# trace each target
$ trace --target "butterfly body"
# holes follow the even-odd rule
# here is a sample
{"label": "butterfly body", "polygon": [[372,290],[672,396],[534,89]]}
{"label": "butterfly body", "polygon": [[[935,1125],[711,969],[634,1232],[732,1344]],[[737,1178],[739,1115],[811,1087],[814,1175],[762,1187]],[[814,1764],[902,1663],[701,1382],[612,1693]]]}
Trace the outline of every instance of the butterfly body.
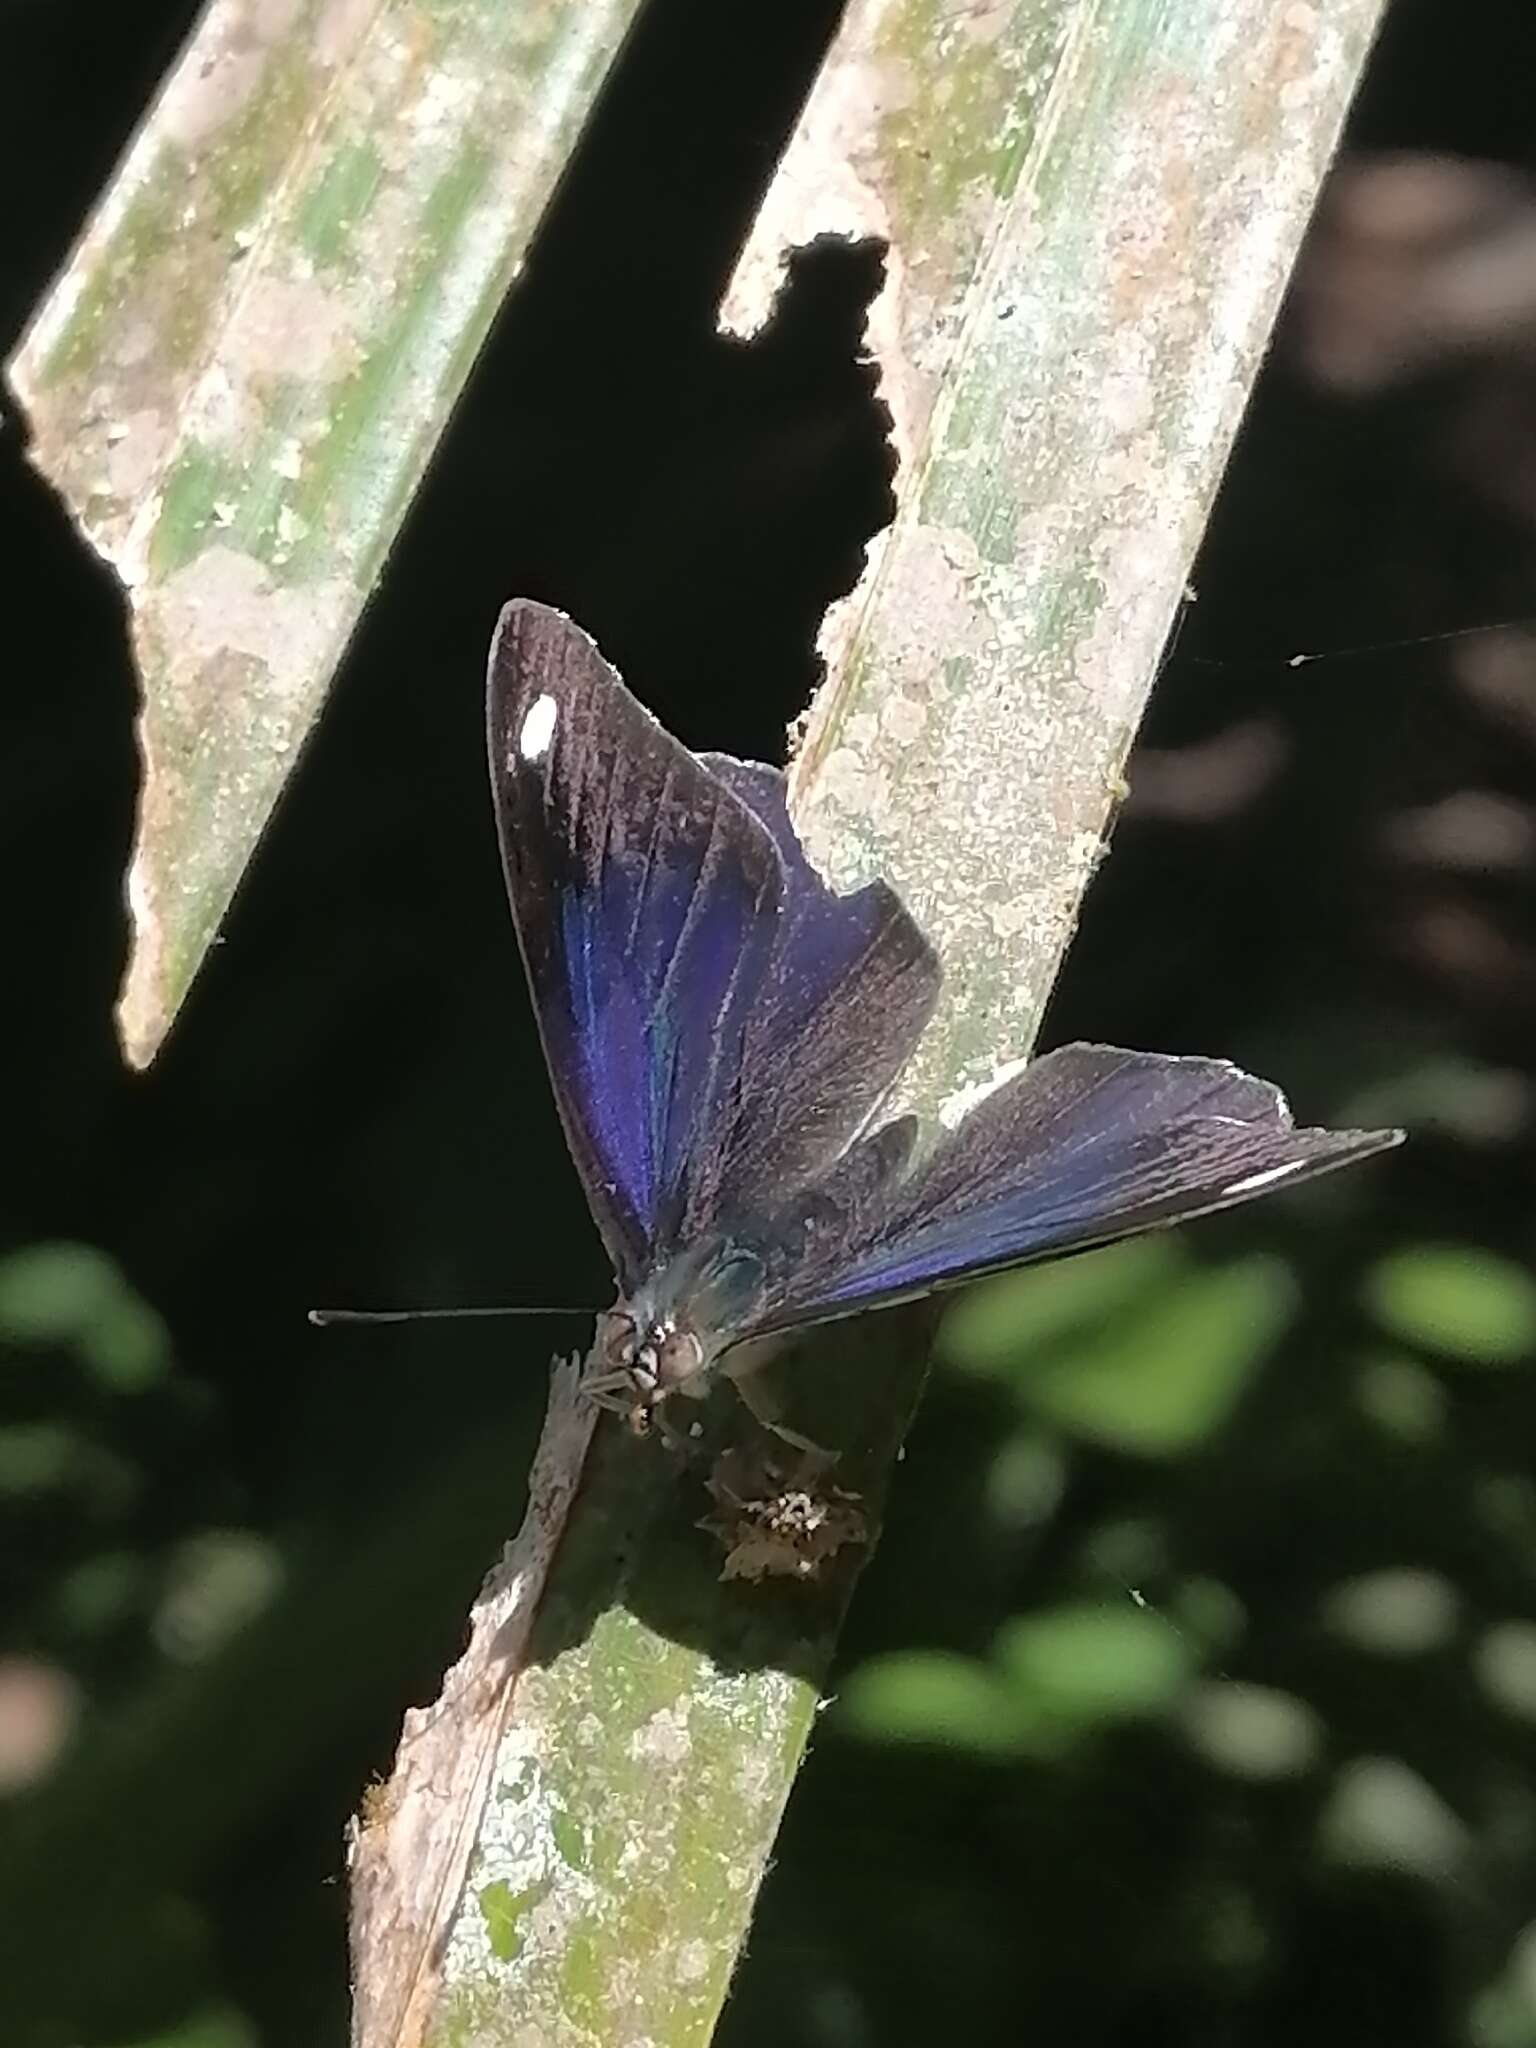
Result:
{"label": "butterfly body", "polygon": [[1401,1133],[1297,1130],[1279,1091],[1225,1062],[1069,1045],[1017,1071],[927,1147],[910,1116],[882,1122],[882,1111],[934,1008],[941,978],[937,958],[897,897],[881,882],[840,897],[813,870],[790,823],[778,771],[682,748],[629,693],[585,633],[557,611],[519,600],[502,612],[489,666],[489,753],[503,864],[550,1075],[573,1157],[616,1274],[619,1300],[602,1318],[587,1380],[589,1394],[644,1429],[667,1399],[706,1390],[717,1367],[734,1370],[795,1328],[910,1298],[1027,1260],[1055,1256],[1227,1205],[1397,1143]]}
{"label": "butterfly body", "polygon": [[702,1396],[733,1330],[750,1326],[762,1288],[765,1263],[747,1247],[723,1236],[681,1254],[648,1278],[634,1294],[604,1313],[599,1325],[587,1391],[601,1404],[621,1409],[638,1433],[645,1428],[651,1411],[672,1395]]}

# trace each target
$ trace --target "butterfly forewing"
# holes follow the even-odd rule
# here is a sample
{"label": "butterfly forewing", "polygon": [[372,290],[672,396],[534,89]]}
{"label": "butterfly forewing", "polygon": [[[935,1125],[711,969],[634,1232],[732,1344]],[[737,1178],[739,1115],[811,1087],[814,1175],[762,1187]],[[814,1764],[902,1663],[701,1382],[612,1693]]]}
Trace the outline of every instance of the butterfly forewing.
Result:
{"label": "butterfly forewing", "polygon": [[881,883],[838,897],[815,876],[792,832],[777,771],[686,751],[633,698],[581,628],[547,607],[517,601],[502,614],[489,666],[489,748],[503,863],[550,1070],[574,1159],[626,1294],[669,1253],[750,1209],[760,1212],[836,1161],[905,1064],[934,1004],[939,976],[933,954],[894,894]]}
{"label": "butterfly forewing", "polygon": [[509,891],[552,1080],[574,1159],[622,1286],[632,1288],[673,1236],[685,1202],[687,1177],[706,1159],[718,1106],[737,1086],[743,1029],[769,956],[783,873],[769,833],[625,691],[586,635],[558,613],[520,602],[504,611],[491,654],[488,742],[499,835]]}
{"label": "butterfly forewing", "polygon": [[1088,1247],[1239,1203],[1283,1183],[1297,1182],[1400,1142],[1401,1132],[1296,1129],[1280,1091],[1224,1062],[1073,1044],[1036,1061],[984,1099],[913,1173],[850,1213],[836,1243],[826,1238],[792,1271],[784,1271],[775,1300],[765,1301],[757,1334],[918,1295],[980,1273]]}

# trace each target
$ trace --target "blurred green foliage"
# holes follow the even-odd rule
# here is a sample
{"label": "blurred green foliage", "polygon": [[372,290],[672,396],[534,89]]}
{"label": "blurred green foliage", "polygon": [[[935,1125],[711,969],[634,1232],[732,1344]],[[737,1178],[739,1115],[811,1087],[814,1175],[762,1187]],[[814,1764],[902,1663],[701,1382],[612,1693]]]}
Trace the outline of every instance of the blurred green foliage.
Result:
{"label": "blurred green foliage", "polygon": [[1366,1299],[1373,1314],[1387,1332],[1434,1355],[1471,1365],[1503,1366],[1529,1358],[1536,1349],[1536,1279],[1514,1262],[1478,1247],[1421,1245],[1401,1248],[1377,1261],[1366,1278]]}
{"label": "blurred green foliage", "polygon": [[0,1259],[0,1342],[56,1349],[104,1388],[123,1393],[141,1392],[163,1376],[169,1366],[169,1340],[162,1321],[130,1288],[115,1263],[94,1248],[77,1244],[38,1244]]}
{"label": "blurred green foliage", "polygon": [[1286,1325],[1293,1306],[1289,1275],[1280,1263],[1262,1256],[1206,1268],[1195,1266],[1178,1239],[1162,1236],[1120,1246],[974,1289],[947,1317],[940,1341],[940,1358],[960,1370],[1001,1377],[1025,1410],[1067,1435],[1147,1455],[1172,1455],[1198,1444],[1223,1422]]}

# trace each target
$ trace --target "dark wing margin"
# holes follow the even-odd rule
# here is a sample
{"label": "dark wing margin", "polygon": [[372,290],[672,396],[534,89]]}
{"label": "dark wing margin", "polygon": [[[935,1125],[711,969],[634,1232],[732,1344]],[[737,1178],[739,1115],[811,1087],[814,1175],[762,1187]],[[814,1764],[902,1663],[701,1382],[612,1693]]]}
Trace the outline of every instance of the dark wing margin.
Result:
{"label": "dark wing margin", "polygon": [[889,1186],[876,1203],[856,1205],[837,1244],[824,1242],[799,1270],[786,1270],[753,1335],[917,1296],[984,1273],[1097,1245],[1234,1205],[1371,1155],[1402,1141],[1401,1131],[1336,1131],[1296,1128],[1281,1091],[1225,1062],[1077,1044],[1038,1059],[982,1100],[910,1175]]}
{"label": "dark wing margin", "polygon": [[629,1293],[676,1234],[692,1166],[705,1148],[723,1097],[733,1096],[743,1034],[771,952],[783,884],[782,864],[766,829],[628,693],[588,635],[562,614],[529,601],[513,601],[501,614],[489,659],[488,752],[502,862],[549,1070],[571,1151],[621,1285]]}

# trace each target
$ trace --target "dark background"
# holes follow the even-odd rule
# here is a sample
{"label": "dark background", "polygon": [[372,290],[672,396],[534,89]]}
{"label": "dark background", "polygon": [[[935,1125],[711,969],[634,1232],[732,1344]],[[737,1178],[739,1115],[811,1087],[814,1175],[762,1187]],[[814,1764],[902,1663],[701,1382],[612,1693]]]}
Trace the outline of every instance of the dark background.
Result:
{"label": "dark background", "polygon": [[[1234,1055],[1284,1081],[1309,1119],[1411,1123],[1411,1148],[1340,1183],[1125,1254],[1016,1281],[958,1308],[844,1647],[840,1687],[794,1801],[721,2040],[898,2048],[951,2028],[970,2042],[1536,2044],[1536,1282],[1531,1281],[1536,991],[1536,647],[1517,632],[1438,635],[1536,612],[1536,281],[1536,14],[1521,0],[1398,0],[1229,477],[1048,1033]],[[479,733],[484,650],[498,603],[517,590],[567,605],[685,741],[771,757],[814,683],[814,626],[891,505],[881,418],[856,350],[878,251],[810,251],[772,327],[749,348],[714,335],[717,293],[837,17],[833,5],[656,0],[619,71],[416,506],[311,747],[173,1040],[148,1077],[121,1071],[109,1016],[125,948],[120,895],[134,800],[133,687],[117,594],[25,461],[15,418],[0,441],[6,643],[0,725],[7,1026],[0,1327],[0,2041],[301,2048],[345,2038],[343,1823],[390,1757],[403,1706],[431,1696],[484,1565],[516,1521],[552,1343],[542,1327],[312,1334],[310,1303],[604,1299],[606,1273],[547,1100],[494,855]],[[12,0],[0,15],[0,343],[11,344],[193,19],[192,6]],[[1513,285],[1445,331],[1433,286],[1448,263],[1493,248]]]}

